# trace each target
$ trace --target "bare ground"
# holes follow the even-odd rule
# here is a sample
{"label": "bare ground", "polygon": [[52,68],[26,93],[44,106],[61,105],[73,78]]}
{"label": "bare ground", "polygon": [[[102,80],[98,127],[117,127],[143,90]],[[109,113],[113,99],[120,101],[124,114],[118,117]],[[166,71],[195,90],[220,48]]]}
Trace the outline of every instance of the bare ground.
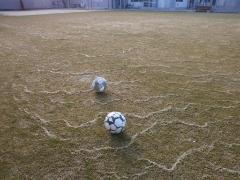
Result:
{"label": "bare ground", "polygon": [[[7,179],[198,179],[238,179],[240,175],[240,57],[240,14],[159,13],[155,12],[90,12],[83,13],[20,17],[0,17],[0,115],[0,179]],[[112,136],[106,132],[103,126],[104,118],[109,111],[123,111],[128,119],[127,131],[121,136]],[[96,74],[103,76],[109,81],[109,88],[106,95],[97,95],[90,90],[90,84]]]}

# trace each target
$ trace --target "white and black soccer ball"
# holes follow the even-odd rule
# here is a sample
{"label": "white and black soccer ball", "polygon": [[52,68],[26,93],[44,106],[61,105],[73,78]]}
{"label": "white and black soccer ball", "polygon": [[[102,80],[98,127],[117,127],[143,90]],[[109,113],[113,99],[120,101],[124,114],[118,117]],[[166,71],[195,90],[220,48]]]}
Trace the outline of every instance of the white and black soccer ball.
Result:
{"label": "white and black soccer ball", "polygon": [[92,89],[99,93],[102,93],[106,91],[107,87],[107,80],[105,78],[101,77],[98,77],[98,76],[93,80],[92,85]]}
{"label": "white and black soccer ball", "polygon": [[126,119],[122,113],[118,112],[110,112],[106,117],[104,121],[105,128],[111,133],[113,134],[117,134],[122,133],[125,129],[126,123]]}

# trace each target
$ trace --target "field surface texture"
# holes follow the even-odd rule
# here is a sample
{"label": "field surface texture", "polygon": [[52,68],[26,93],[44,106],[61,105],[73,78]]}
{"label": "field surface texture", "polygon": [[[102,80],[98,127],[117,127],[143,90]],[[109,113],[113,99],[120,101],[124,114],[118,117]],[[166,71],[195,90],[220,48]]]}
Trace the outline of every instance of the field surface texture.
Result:
{"label": "field surface texture", "polygon": [[[174,179],[239,179],[240,175],[240,14],[161,13],[157,12],[86,12],[82,13],[16,17],[8,17],[0,16],[0,160],[0,179],[144,179],[163,180]],[[110,135],[103,126],[104,117],[111,111],[119,111],[124,113],[128,121],[126,131],[120,136]],[[108,79],[108,91],[104,96],[91,91],[90,85],[96,74]]]}

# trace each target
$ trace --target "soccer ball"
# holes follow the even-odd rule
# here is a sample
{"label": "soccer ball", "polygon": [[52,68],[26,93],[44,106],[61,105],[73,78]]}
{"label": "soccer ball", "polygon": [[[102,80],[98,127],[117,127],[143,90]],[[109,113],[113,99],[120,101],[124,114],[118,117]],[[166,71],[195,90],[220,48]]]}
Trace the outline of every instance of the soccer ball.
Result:
{"label": "soccer ball", "polygon": [[100,91],[101,93],[106,91],[107,85],[107,80],[102,77],[97,77],[93,80],[92,85],[92,89],[99,93]]}
{"label": "soccer ball", "polygon": [[122,113],[118,112],[110,112],[106,117],[104,121],[105,128],[111,133],[114,134],[118,134],[124,131],[126,124],[126,119]]}

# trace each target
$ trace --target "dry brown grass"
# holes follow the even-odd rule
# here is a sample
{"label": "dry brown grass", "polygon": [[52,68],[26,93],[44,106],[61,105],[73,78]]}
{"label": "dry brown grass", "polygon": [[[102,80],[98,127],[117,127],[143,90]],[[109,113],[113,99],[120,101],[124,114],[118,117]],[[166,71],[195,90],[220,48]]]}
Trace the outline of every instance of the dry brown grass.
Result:
{"label": "dry brown grass", "polygon": [[[0,85],[0,178],[13,179],[116,179],[236,179],[240,177],[240,130],[240,90],[240,14],[159,13],[143,12],[93,12],[89,13],[20,17],[0,17]],[[111,136],[104,130],[103,123],[104,116],[111,111],[120,111],[125,113],[128,120],[127,131],[121,136]],[[106,95],[101,96],[89,91],[91,81],[95,75],[104,76],[109,82],[109,88]]]}

